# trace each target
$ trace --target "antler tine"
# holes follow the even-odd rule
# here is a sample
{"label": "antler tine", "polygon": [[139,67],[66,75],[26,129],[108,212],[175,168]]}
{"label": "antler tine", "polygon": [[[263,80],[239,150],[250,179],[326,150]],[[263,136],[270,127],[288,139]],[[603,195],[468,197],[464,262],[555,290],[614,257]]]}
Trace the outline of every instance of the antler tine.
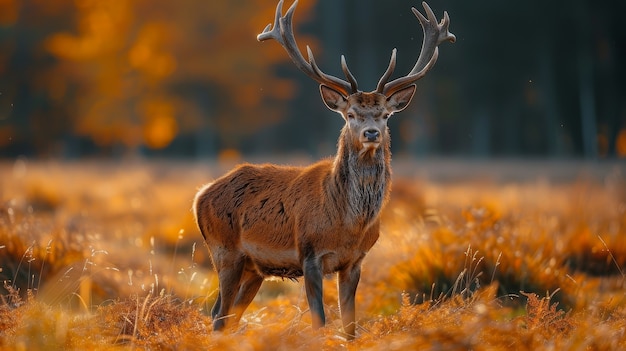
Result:
{"label": "antler tine", "polygon": [[419,21],[424,31],[424,38],[420,55],[410,74],[416,73],[425,67],[429,60],[436,46],[447,40],[453,43],[456,41],[456,37],[451,33],[449,31],[450,20],[447,11],[444,11],[444,16],[438,25],[435,14],[426,2],[422,3],[428,18],[424,17],[417,9],[412,8],[412,11]]}
{"label": "antler tine", "polygon": [[413,7],[412,11],[418,19],[423,30],[424,36],[420,54],[415,65],[407,75],[385,84],[382,90],[385,95],[389,96],[394,92],[413,83],[421,78],[432,68],[438,57],[438,45],[445,41],[455,42],[456,38],[449,30],[450,18],[445,10],[443,18],[438,24],[435,14],[426,2],[422,2],[426,15],[426,17]]}
{"label": "antler tine", "polygon": [[437,60],[438,56],[438,48],[436,48],[430,60],[422,70],[416,73],[395,79],[395,80],[385,85],[382,93],[387,96],[389,96],[405,87],[415,83],[418,80],[425,76],[428,71],[432,68]]}
{"label": "antler tine", "polygon": [[261,33],[257,35],[257,41],[264,41],[270,39],[274,39],[280,43],[284,46],[283,40],[280,34],[279,23],[281,16],[282,12],[283,0],[280,0],[277,6],[275,14],[274,25],[272,29],[272,23],[268,24]]}
{"label": "antler tine", "polygon": [[[324,84],[337,90],[346,96],[347,96],[358,91],[356,85],[356,81],[348,69],[347,73],[351,75],[347,77],[350,79],[350,83],[331,75],[325,74],[319,67],[316,63],[314,56],[309,46],[307,46],[307,52],[309,59],[308,63],[313,70],[314,76],[308,75],[312,78],[321,84]],[[354,80],[354,86],[352,83]]]}
{"label": "antler tine", "polygon": [[384,87],[387,82],[395,69],[396,63],[396,53],[397,51],[395,47],[392,51],[392,53],[389,65],[387,69],[383,75],[378,82],[376,92],[381,93],[383,93]]}
{"label": "antler tine", "polygon": [[[326,74],[320,70],[316,63],[312,52],[307,45],[307,52],[309,57],[308,61],[304,58],[297,45],[293,31],[293,17],[298,0],[295,0],[284,16],[281,16],[282,10],[283,0],[280,0],[277,6],[275,18],[274,26],[269,25],[256,37],[260,42],[269,39],[273,39],[277,41],[281,44],[297,67],[308,76],[319,83],[326,85],[334,89],[347,96],[358,91],[356,81],[345,65],[344,72],[350,81],[350,83],[336,77]],[[342,69],[344,65],[342,61]]]}
{"label": "antler tine", "polygon": [[352,89],[352,92],[357,92],[358,90],[358,84],[355,77],[354,76],[350,71],[347,65],[344,55],[341,55],[341,62],[342,70],[349,81]]}

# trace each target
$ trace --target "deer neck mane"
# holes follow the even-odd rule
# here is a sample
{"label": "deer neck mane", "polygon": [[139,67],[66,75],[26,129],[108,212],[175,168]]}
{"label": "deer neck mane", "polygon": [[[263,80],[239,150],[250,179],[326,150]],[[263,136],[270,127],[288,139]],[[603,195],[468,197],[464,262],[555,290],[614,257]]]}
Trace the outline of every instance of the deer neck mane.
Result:
{"label": "deer neck mane", "polygon": [[332,171],[336,188],[341,198],[345,199],[345,220],[352,224],[359,224],[366,228],[377,219],[390,191],[391,179],[390,149],[389,138],[385,138],[379,148],[372,152],[362,153],[352,142],[345,127],[339,139],[337,154],[335,158]]}

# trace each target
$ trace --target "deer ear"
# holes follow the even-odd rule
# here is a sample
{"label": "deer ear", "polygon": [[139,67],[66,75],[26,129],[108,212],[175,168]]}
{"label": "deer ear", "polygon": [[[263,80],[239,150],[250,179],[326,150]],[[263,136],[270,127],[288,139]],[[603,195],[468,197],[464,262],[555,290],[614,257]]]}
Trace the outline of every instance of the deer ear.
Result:
{"label": "deer ear", "polygon": [[414,95],[417,85],[413,84],[394,93],[389,97],[387,99],[387,107],[393,112],[398,112],[404,110],[409,104],[411,100]]}
{"label": "deer ear", "polygon": [[331,110],[336,112],[340,112],[346,107],[347,101],[345,97],[339,92],[327,86],[322,84],[320,87],[320,91],[322,99],[327,107]]}

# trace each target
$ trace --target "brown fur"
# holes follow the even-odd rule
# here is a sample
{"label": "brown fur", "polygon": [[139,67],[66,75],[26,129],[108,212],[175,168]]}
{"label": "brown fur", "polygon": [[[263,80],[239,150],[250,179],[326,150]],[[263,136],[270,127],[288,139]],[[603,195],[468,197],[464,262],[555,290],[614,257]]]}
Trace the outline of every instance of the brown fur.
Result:
{"label": "brown fur", "polygon": [[[360,275],[361,261],[379,237],[379,214],[389,195],[391,179],[390,152],[390,139],[386,123],[389,115],[404,108],[412,97],[415,87],[406,88],[388,98],[378,93],[358,93],[345,97],[332,89],[322,85],[322,97],[329,108],[341,114],[346,122],[339,138],[337,154],[334,159],[326,159],[307,167],[242,164],[198,192],[194,202],[194,211],[199,228],[207,243],[220,283],[220,291],[212,313],[216,331],[223,328],[230,313],[234,313],[234,318],[229,318],[228,324],[235,323],[252,300],[265,277],[274,276],[293,279],[303,276],[315,327],[323,326],[325,320],[322,301],[322,275],[338,272],[341,311],[344,328],[349,337],[354,335],[354,296]],[[374,139],[372,132],[379,132]]]}

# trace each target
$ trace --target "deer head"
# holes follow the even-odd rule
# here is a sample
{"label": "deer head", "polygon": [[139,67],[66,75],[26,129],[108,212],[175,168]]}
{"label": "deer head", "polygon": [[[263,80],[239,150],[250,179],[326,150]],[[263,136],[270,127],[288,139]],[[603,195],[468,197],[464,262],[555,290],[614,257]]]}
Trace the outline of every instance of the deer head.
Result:
{"label": "deer head", "polygon": [[307,46],[308,62],[303,56],[298,47],[294,37],[292,20],[297,4],[297,0],[292,5],[284,16],[282,16],[283,0],[279,0],[276,11],[274,25],[269,24],[257,38],[261,42],[272,38],[281,44],[297,67],[308,76],[319,83],[322,100],[330,110],[340,113],[346,122],[346,129],[352,142],[361,155],[372,154],[387,140],[387,120],[393,113],[401,111],[408,106],[415,92],[415,82],[423,77],[434,65],[438,57],[438,45],[445,41],[455,42],[456,38],[448,29],[450,21],[447,11],[439,24],[431,8],[424,2],[422,3],[426,13],[426,17],[413,7],[412,10],[422,26],[424,38],[420,54],[412,70],[405,76],[389,81],[396,64],[396,49],[393,50],[388,68],[379,80],[376,90],[365,92],[358,89],[358,83],[348,67],[344,55],[341,56],[341,65],[347,81],[322,72],[316,63],[311,49]]}

